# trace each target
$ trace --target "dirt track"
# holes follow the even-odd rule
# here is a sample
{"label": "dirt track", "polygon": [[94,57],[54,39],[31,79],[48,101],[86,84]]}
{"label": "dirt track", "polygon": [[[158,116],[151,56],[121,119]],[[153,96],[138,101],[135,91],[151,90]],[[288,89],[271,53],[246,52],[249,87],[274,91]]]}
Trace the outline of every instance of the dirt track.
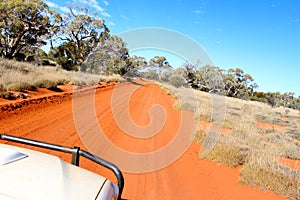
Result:
{"label": "dirt track", "polygon": [[[158,150],[167,144],[175,135],[179,125],[181,112],[173,109],[174,98],[168,95],[156,85],[143,83],[143,85],[124,83],[118,86],[125,95],[129,88],[137,88],[134,92],[130,93],[131,97],[129,102],[125,99],[114,96],[115,86],[110,86],[105,88],[94,90],[81,95],[75,102],[71,100],[72,95],[68,93],[57,97],[55,99],[47,98],[43,101],[35,104],[29,103],[13,111],[2,111],[2,116],[0,113],[0,132],[49,142],[67,146],[78,146],[87,149],[82,142],[77,132],[86,129],[86,133],[92,133],[97,128],[101,127],[107,138],[115,145],[129,152],[143,153]],[[188,149],[183,156],[167,167],[154,172],[144,173],[124,173],[125,179],[125,187],[122,197],[125,199],[184,199],[220,199],[224,200],[235,199],[285,199],[276,195],[271,192],[263,192],[257,189],[237,184],[239,173],[239,168],[234,169],[223,166],[219,166],[207,160],[200,159],[198,155],[200,149],[199,145],[193,143]],[[112,98],[115,105],[119,110],[125,109],[128,105],[130,116],[139,127],[146,127],[151,121],[149,114],[149,110],[153,104],[158,104],[162,105],[166,114],[167,118],[162,128],[159,133],[150,137],[141,138],[137,138],[124,133],[119,127],[112,110]],[[85,160],[82,160],[81,166],[98,173],[103,174],[114,180],[113,175],[104,169],[98,167]],[[76,122],[78,113],[74,113],[73,105],[78,106],[76,110],[82,110],[82,115],[80,120],[86,120],[87,126],[82,126]],[[87,139],[88,150],[101,149],[101,142],[93,144],[98,147],[92,147],[89,143],[91,139]],[[88,124],[95,116],[99,127],[90,127]],[[94,114],[84,113],[91,103],[95,109]],[[53,153],[68,161],[71,157],[57,153]],[[90,102],[91,94],[94,98],[94,102]],[[119,155],[111,155],[114,158]],[[89,138],[92,136],[88,135],[85,137]],[[119,162],[123,162],[121,157]]]}

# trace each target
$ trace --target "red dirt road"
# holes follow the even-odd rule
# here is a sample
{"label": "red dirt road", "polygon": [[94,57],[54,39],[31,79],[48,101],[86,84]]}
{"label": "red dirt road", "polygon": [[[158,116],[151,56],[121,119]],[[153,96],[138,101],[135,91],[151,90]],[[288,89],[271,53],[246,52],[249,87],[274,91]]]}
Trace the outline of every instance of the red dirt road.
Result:
{"label": "red dirt road", "polygon": [[[115,95],[116,86],[93,90],[81,94],[77,100],[72,100],[71,93],[64,93],[54,98],[49,97],[41,101],[31,101],[13,110],[9,109],[0,103],[0,132],[67,146],[78,146],[101,154],[109,151],[97,137],[99,126],[105,134],[107,139],[116,146],[128,152],[144,153],[158,151],[171,141],[179,127],[182,113],[173,109],[174,99],[168,95],[156,85],[144,83],[141,85],[124,83],[117,85],[123,95]],[[124,172],[125,187],[122,195],[123,199],[196,199],[217,199],[228,200],[251,199],[271,200],[284,198],[269,192],[263,192],[259,189],[237,184],[239,177],[239,168],[234,169],[218,165],[198,157],[200,146],[193,143],[182,156],[173,163],[162,169],[146,173],[134,173]],[[120,126],[119,120],[125,115],[124,110],[128,109],[129,115],[139,129],[145,128],[145,133],[141,133],[140,138],[128,135]],[[166,120],[160,119],[157,126],[162,126],[160,130],[156,130],[156,126],[148,126],[152,121],[150,110],[155,103],[161,105],[164,110],[157,111],[158,115],[152,116],[160,117],[165,114]],[[114,180],[113,175],[106,170],[82,159],[81,166],[97,173],[102,174]],[[116,163],[123,171],[122,166],[129,166],[138,164],[133,160],[124,161],[122,155],[112,154],[111,159],[119,158]],[[59,156],[63,159],[69,161],[71,157],[57,153],[51,153]],[[88,112],[90,105],[94,105],[94,112]],[[159,131],[156,135],[147,135],[153,131]],[[149,159],[150,164],[158,161]],[[93,120],[97,122],[97,126],[92,125]],[[130,98],[124,98],[126,94]],[[112,107],[117,108],[114,112]],[[134,92],[125,93],[130,90]],[[81,139],[85,140],[84,144]]]}

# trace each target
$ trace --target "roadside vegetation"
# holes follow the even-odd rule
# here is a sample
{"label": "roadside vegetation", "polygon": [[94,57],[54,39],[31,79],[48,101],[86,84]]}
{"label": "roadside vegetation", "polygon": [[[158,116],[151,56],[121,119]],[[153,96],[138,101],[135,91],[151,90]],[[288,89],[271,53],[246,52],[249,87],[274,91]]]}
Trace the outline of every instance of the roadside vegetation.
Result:
{"label": "roadside vegetation", "polygon": [[[274,107],[286,107],[300,110],[300,97],[295,97],[293,92],[287,92],[283,94],[276,92],[263,92],[257,91],[258,85],[254,82],[254,78],[239,68],[235,68],[224,70],[216,66],[200,66],[187,61],[180,66],[171,66],[165,56],[155,56],[148,61],[144,57],[138,56],[130,56],[126,43],[121,37],[112,34],[104,19],[99,17],[100,16],[90,4],[75,1],[71,2],[63,13],[50,9],[46,2],[42,0],[12,1],[5,0],[0,2],[0,55],[2,58],[30,63],[36,66],[55,66],[68,71],[76,71],[85,72],[90,74],[107,75],[118,74],[122,76],[139,77],[160,81],[167,82],[177,87],[188,85],[197,90],[247,100],[264,102]],[[49,48],[48,52],[43,51],[43,47],[47,44]],[[26,82],[20,87],[33,87],[26,85]],[[14,85],[10,88],[18,88],[18,85]],[[61,78],[58,83],[64,83]],[[54,86],[52,82],[50,88]]]}
{"label": "roadside vegetation", "polygon": [[[155,56],[149,61],[139,56],[130,56],[126,42],[118,36],[112,35],[103,18],[99,18],[87,7],[72,2],[69,6],[69,12],[63,14],[49,8],[47,4],[41,0],[13,1],[5,0],[0,2],[0,94],[0,98],[13,99],[11,91],[23,92],[27,90],[35,90],[40,87],[58,91],[57,86],[62,84],[83,85],[90,85],[104,81],[119,81],[125,78],[142,78],[166,83],[173,86],[166,86],[169,94],[183,100],[180,104],[175,104],[174,108],[187,110],[195,112],[195,119],[212,127],[209,131],[204,125],[192,136],[193,140],[204,146],[213,147],[200,155],[209,160],[232,167],[241,167],[239,183],[259,187],[264,190],[271,190],[290,199],[300,199],[300,170],[285,165],[279,159],[286,159],[300,165],[300,97],[295,97],[294,92],[287,92],[282,94],[278,92],[260,92],[252,76],[239,68],[224,70],[216,66],[200,66],[187,62],[179,66],[171,66],[165,56]],[[50,45],[49,52],[45,52],[42,48],[46,44]],[[186,88],[194,88],[193,92]]]}
{"label": "roadside vegetation", "polygon": [[[300,199],[300,111],[282,106],[278,107],[273,107],[265,103],[223,96],[205,92],[194,90],[194,94],[187,92],[188,88],[177,88],[169,84],[160,84],[167,94],[171,95],[177,99],[177,102],[173,108],[191,111],[195,113],[194,119],[199,121],[199,129],[190,137],[193,141],[201,144],[200,157],[214,162],[220,164],[235,168],[238,167],[240,171],[239,183],[259,188],[264,191],[271,190],[278,194],[285,196],[287,199],[296,200]],[[221,104],[225,109],[219,109]],[[224,111],[224,115],[219,114]]]}
{"label": "roadside vegetation", "polygon": [[86,73],[75,71],[69,71],[59,68],[61,67],[45,66],[41,66],[37,67],[29,63],[14,61],[15,60],[0,59],[0,97],[7,99],[13,99],[13,94],[9,91],[26,92],[26,90],[33,91],[39,88],[46,88],[50,90],[59,91],[58,87],[59,85],[70,84],[76,86],[80,86],[91,85],[96,84],[100,82],[106,82],[119,81],[123,80],[121,76],[117,75],[101,75]]}
{"label": "roadside vegetation", "polygon": [[[200,109],[200,113],[195,117],[201,121],[208,121],[212,127],[222,123],[221,132],[223,130],[216,143],[208,154],[204,155],[206,159],[232,167],[236,167],[241,166],[240,177],[239,183],[259,187],[263,190],[271,190],[277,193],[285,196],[289,199],[300,199],[300,119],[300,115],[299,111],[288,108],[281,107],[273,108],[269,105],[263,103],[247,101],[233,98],[226,97],[226,116],[223,122],[221,123],[212,119],[212,109]],[[206,144],[210,137],[207,134],[215,134],[207,130],[207,128],[202,127],[193,135],[192,139],[202,145]],[[211,95],[201,92],[197,92],[199,105],[203,108],[211,108]],[[279,162],[281,158],[285,158],[286,160]]]}

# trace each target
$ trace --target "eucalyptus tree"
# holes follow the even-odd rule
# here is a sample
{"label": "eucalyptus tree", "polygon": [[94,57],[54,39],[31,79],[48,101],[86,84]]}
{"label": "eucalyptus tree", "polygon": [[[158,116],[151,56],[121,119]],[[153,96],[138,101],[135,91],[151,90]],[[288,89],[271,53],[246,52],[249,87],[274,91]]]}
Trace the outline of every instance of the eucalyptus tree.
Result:
{"label": "eucalyptus tree", "polygon": [[142,73],[142,72],[148,65],[148,63],[144,56],[140,56],[135,55],[131,56],[128,56],[125,61],[126,63],[126,73],[124,75],[127,77],[140,77]]}
{"label": "eucalyptus tree", "polygon": [[150,66],[156,67],[160,67],[160,68],[164,67],[168,67],[168,62],[165,56],[155,56],[151,59],[150,60]]}
{"label": "eucalyptus tree", "polygon": [[243,99],[248,99],[252,96],[254,91],[258,86],[254,81],[254,80],[250,74],[245,74],[243,70],[239,68],[234,68],[236,69],[231,69],[227,70],[227,72],[224,76],[225,87],[227,95],[227,96],[240,98]]}
{"label": "eucalyptus tree", "polygon": [[23,47],[34,48],[38,48],[46,44],[46,40],[50,38],[59,30],[60,26],[61,17],[56,11],[50,10],[46,3],[41,0],[0,0],[0,49],[2,56],[11,59],[17,54],[22,51]]}
{"label": "eucalyptus tree", "polygon": [[138,69],[144,67],[148,65],[148,63],[145,58],[145,57],[133,55],[133,56],[128,57],[128,59],[126,61],[129,68],[134,69]]}
{"label": "eucalyptus tree", "polygon": [[100,36],[102,31],[110,32],[106,26],[104,19],[98,17],[96,12],[93,12],[87,7],[79,5],[75,2],[68,5],[68,10],[63,16],[63,23],[61,29],[60,35],[58,38],[62,41],[64,45],[68,44],[76,47],[72,53],[75,60],[73,60],[74,64],[81,64],[87,56],[91,50],[95,47],[99,41]]}
{"label": "eucalyptus tree", "polygon": [[128,65],[129,57],[127,45],[122,38],[116,35],[110,35],[104,32],[100,38],[100,40],[95,48],[90,52],[85,61],[87,64],[87,71],[94,73],[107,74],[119,74],[124,75],[132,66]]}
{"label": "eucalyptus tree", "polygon": [[196,72],[197,81],[199,86],[199,88],[201,91],[205,91],[211,93],[225,94],[224,93],[225,87],[223,77],[223,70],[216,66],[213,66],[207,65],[200,68]]}
{"label": "eucalyptus tree", "polygon": [[181,67],[177,69],[177,72],[185,78],[187,82],[191,87],[195,89],[199,89],[200,84],[199,81],[199,74],[197,73],[198,67],[198,66],[187,61],[184,63],[183,63]]}
{"label": "eucalyptus tree", "polygon": [[173,67],[170,65],[166,57],[164,56],[154,56],[149,62],[149,67],[151,68],[151,72],[152,70],[157,73],[157,76],[158,80],[163,81],[167,81],[170,76],[171,76],[173,71],[174,71]]}

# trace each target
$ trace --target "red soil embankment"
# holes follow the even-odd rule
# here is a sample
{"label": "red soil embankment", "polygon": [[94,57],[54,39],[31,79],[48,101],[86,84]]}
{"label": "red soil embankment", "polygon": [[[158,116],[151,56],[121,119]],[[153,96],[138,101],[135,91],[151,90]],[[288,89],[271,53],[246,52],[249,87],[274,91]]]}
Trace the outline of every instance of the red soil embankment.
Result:
{"label": "red soil embankment", "polygon": [[[262,192],[259,189],[237,184],[239,177],[239,170],[218,165],[209,161],[199,158],[200,145],[193,143],[182,156],[169,166],[153,172],[145,173],[124,173],[125,181],[125,186],[122,198],[127,199],[194,199],[222,200],[237,199],[249,200],[256,199],[266,200],[285,199],[281,196],[278,196],[271,192]],[[146,126],[152,120],[149,116],[149,108],[155,104],[159,104],[163,107],[167,117],[165,124],[159,133],[151,137],[145,138],[135,138],[124,133],[118,126],[114,118],[112,111],[112,98],[116,98],[115,104],[121,104],[116,106],[120,106],[120,112],[125,101],[114,95],[115,87],[94,90],[94,102],[86,102],[84,97],[79,99],[75,106],[80,106],[83,115],[86,107],[92,103],[96,106],[94,116],[87,115],[85,120],[88,122],[93,120],[92,118],[96,116],[100,127],[102,128],[108,139],[115,145],[130,152],[146,152],[158,150],[168,143],[175,134],[178,127],[181,112],[173,109],[174,99],[161,90],[159,86],[152,84],[140,83],[138,84],[122,84],[120,88],[125,92],[131,87],[135,86],[138,88],[130,95],[129,110],[129,114],[138,126]],[[46,103],[42,106],[36,105],[24,105],[12,115],[0,114],[0,132],[49,142],[67,146],[79,146],[86,149],[78,134],[78,125],[74,122],[73,103],[70,97],[56,103]],[[83,159],[81,166],[95,172],[109,177],[113,180],[113,175],[106,170],[91,163]],[[60,153],[51,153],[59,156],[65,160],[70,160],[70,156],[61,155]],[[42,151],[50,153],[47,149]],[[156,162],[154,159],[148,162]]]}

